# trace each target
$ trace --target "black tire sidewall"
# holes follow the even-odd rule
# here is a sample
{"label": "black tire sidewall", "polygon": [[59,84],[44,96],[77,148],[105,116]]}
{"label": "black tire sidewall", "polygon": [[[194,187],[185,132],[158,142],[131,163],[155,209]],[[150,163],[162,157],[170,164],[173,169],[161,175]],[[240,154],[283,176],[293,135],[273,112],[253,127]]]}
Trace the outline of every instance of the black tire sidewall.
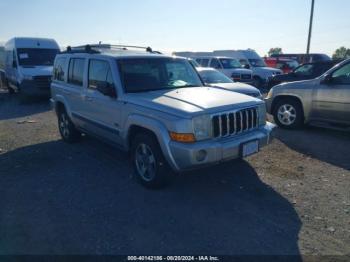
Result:
{"label": "black tire sidewall", "polygon": [[[303,111],[299,102],[298,102],[293,99],[285,99],[278,101],[274,108],[273,115],[275,123],[280,127],[286,129],[296,129],[300,128],[303,124],[304,114],[303,116]],[[292,106],[293,106],[296,112],[296,118],[292,125],[285,125],[279,121],[278,116],[278,111],[281,106],[285,105],[288,104]]]}
{"label": "black tire sidewall", "polygon": [[[148,188],[154,189],[161,188],[165,186],[170,182],[172,174],[171,170],[167,162],[164,157],[158,142],[151,134],[137,134],[133,140],[131,147],[131,159],[135,175],[139,183]],[[135,161],[136,150],[138,146],[143,143],[147,145],[151,150],[154,156],[156,163],[156,173],[154,179],[147,181],[138,173]]]}
{"label": "black tire sidewall", "polygon": [[[69,143],[73,143],[77,141],[79,139],[80,135],[79,131],[77,130],[72,122],[69,117],[65,110],[60,110],[62,111],[58,112],[58,126],[60,134],[63,140]],[[62,114],[63,116],[64,114],[68,121],[68,125],[69,135],[70,136],[66,137],[62,134],[62,131],[60,127],[60,122],[62,118]]]}

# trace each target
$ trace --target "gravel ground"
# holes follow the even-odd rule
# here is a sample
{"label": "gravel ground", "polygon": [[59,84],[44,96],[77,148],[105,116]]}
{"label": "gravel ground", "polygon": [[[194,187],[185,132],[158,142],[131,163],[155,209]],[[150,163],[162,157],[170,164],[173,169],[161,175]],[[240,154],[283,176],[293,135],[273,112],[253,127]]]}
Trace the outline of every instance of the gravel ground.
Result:
{"label": "gravel ground", "polygon": [[350,255],[350,133],[308,127],[298,131],[278,130],[275,141],[259,153],[245,160],[240,160],[178,176],[171,186],[159,191],[146,190],[136,183],[126,156],[120,151],[85,135],[80,144],[69,145],[61,142],[57,129],[56,119],[47,102],[20,104],[16,97],[0,91],[0,254],[197,254],[312,255]]}

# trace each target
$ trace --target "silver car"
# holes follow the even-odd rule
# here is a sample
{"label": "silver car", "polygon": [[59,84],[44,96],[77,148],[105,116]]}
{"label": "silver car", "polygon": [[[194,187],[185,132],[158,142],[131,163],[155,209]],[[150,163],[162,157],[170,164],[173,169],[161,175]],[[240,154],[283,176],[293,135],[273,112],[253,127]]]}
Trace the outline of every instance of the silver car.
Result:
{"label": "silver car", "polygon": [[250,85],[243,83],[235,82],[222,73],[212,68],[210,68],[196,67],[196,69],[205,84],[206,85],[219,88],[244,94],[261,99],[262,99],[262,96],[260,91],[256,88]]}
{"label": "silver car", "polygon": [[268,112],[273,115],[276,123],[281,127],[290,129],[294,129],[299,127],[305,123],[323,124],[350,128],[350,58],[337,65],[316,79],[287,83],[280,84],[272,88],[265,99]]}
{"label": "silver car", "polygon": [[266,111],[264,102],[259,99],[226,90],[204,86],[193,66],[185,59],[157,54],[149,48],[144,51],[129,50],[130,47],[107,47],[96,45],[83,48],[71,48],[56,57],[51,88],[53,106],[57,114],[59,131],[63,139],[68,142],[76,142],[82,132],[98,137],[130,153],[136,176],[142,184],[148,187],[158,187],[167,182],[172,170],[178,172],[248,156],[257,152],[270,142],[274,125],[266,121]]}

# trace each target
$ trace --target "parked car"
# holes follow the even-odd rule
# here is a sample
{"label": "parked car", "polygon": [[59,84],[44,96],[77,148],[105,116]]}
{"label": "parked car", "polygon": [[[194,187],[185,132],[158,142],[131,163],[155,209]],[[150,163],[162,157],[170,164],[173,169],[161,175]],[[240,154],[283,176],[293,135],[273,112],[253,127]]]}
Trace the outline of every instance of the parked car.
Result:
{"label": "parked car", "polygon": [[292,82],[304,80],[313,79],[321,75],[325,72],[327,71],[335,65],[335,61],[329,61],[325,62],[308,63],[301,65],[293,70],[293,71],[287,74],[277,75],[271,78],[268,83],[268,87],[272,87],[278,84],[286,82]]}
{"label": "parked car", "polygon": [[350,128],[350,58],[332,68],[321,76],[315,79],[281,84],[276,86],[271,89],[266,98],[267,112],[273,115],[276,123],[281,127],[290,129],[294,129],[299,127],[306,123],[325,123]]}
{"label": "parked car", "polygon": [[238,82],[248,83],[251,84],[252,82],[252,72],[251,70],[242,68],[241,64],[235,59],[226,57],[213,57],[208,56],[204,57],[193,57],[194,60],[202,67],[206,67],[213,68],[221,72],[232,79],[233,81]]}
{"label": "parked car", "polygon": [[5,80],[10,93],[19,92],[23,96],[50,96],[50,83],[52,75],[53,64],[55,57],[59,52],[59,47],[55,40],[43,38],[33,38],[17,37],[9,40],[5,45],[6,58],[5,65]]}
{"label": "parked car", "polygon": [[216,87],[232,91],[244,94],[261,99],[262,99],[262,95],[258,89],[248,84],[235,82],[222,73],[212,68],[208,68],[198,67],[200,68],[196,68],[201,78],[205,84],[205,85],[209,86]]}
{"label": "parked car", "polygon": [[281,58],[265,57],[264,60],[267,66],[270,67],[276,68],[282,70],[283,73],[285,74],[289,73],[299,66],[299,63],[296,61],[292,59]]}
{"label": "parked car", "polygon": [[82,132],[90,134],[109,142],[130,153],[137,178],[146,187],[158,187],[167,182],[172,170],[178,172],[247,156],[256,153],[270,141],[274,125],[266,121],[266,108],[262,100],[234,92],[221,89],[204,86],[197,72],[187,59],[154,53],[150,47],[144,51],[137,51],[125,46],[117,46],[106,49],[95,44],[84,48],[70,48],[55,58],[53,81],[51,85],[52,97],[51,102],[57,114],[59,131],[64,141],[73,142],[78,140]]}
{"label": "parked car", "polygon": [[316,53],[313,53],[309,54],[272,54],[271,56],[275,58],[284,58],[296,60],[299,64],[307,63],[320,62],[330,61],[332,60],[329,56],[325,54]]}
{"label": "parked car", "polygon": [[214,55],[231,57],[237,59],[244,67],[253,70],[253,85],[259,88],[264,87],[267,85],[269,78],[275,75],[282,74],[282,71],[279,69],[268,67],[267,66],[264,61],[254,50],[249,49],[247,50],[215,50],[213,53]]}

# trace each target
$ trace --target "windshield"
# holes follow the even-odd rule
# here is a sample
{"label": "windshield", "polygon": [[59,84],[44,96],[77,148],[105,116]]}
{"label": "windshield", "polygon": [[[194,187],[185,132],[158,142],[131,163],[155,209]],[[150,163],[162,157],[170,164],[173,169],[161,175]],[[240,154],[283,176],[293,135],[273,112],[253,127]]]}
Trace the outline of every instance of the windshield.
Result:
{"label": "windshield", "polygon": [[59,52],[60,51],[56,49],[52,49],[30,48],[18,48],[17,51],[19,65],[24,66],[52,66],[54,62],[55,57]]}
{"label": "windshield", "polygon": [[220,60],[224,69],[242,68],[240,67],[242,67],[240,63],[235,59],[221,58]]}
{"label": "windshield", "polygon": [[200,71],[199,73],[202,79],[206,84],[225,83],[233,83],[233,81],[225,75],[217,71],[211,70],[203,70],[205,71]]}
{"label": "windshield", "polygon": [[250,66],[257,67],[266,67],[266,66],[265,62],[261,59],[248,59],[250,64],[252,65]]}
{"label": "windshield", "polygon": [[293,60],[291,61],[287,61],[286,63],[289,67],[289,68],[293,69],[299,66],[299,63],[297,61]]}
{"label": "windshield", "polygon": [[118,64],[122,81],[125,91],[129,93],[153,91],[156,90],[163,90],[199,86],[203,86],[203,85],[197,73],[187,60],[172,58],[139,58],[135,59],[126,59],[118,60]]}

